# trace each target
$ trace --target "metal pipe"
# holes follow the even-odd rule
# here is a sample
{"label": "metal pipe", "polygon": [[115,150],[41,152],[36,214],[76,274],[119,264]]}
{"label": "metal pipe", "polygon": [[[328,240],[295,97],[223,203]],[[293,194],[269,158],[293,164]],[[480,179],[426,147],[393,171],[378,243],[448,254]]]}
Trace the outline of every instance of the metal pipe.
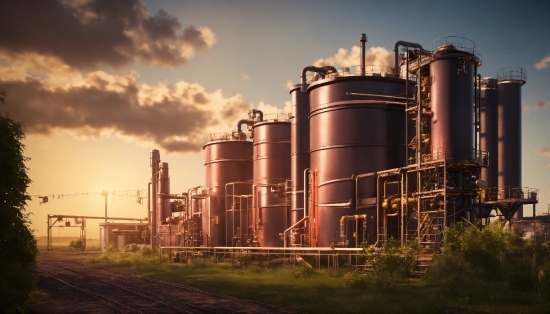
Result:
{"label": "metal pipe", "polygon": [[360,62],[361,72],[361,76],[364,76],[365,74],[365,44],[367,41],[367,37],[365,33],[361,34],[359,40],[361,44],[361,58]]}
{"label": "metal pipe", "polygon": [[409,99],[413,99],[415,98],[411,98],[396,96],[389,95],[371,94],[363,93],[347,92],[346,95],[351,96],[356,96],[375,97],[385,98],[394,99],[398,99],[407,101]]}
{"label": "metal pipe", "polygon": [[257,122],[262,122],[263,120],[263,112],[261,110],[257,109],[253,109],[249,111],[250,116],[250,120],[254,121],[257,113],[259,116],[259,121]]}
{"label": "metal pipe", "polygon": [[[420,49],[420,51],[424,51],[423,47],[420,44],[403,41],[398,41],[395,43],[394,50],[394,58],[395,72],[397,76],[400,76],[400,66],[398,63],[398,50],[399,46],[403,46],[409,48],[409,47],[416,48]],[[408,73],[406,73],[405,77],[407,77]]]}
{"label": "metal pipe", "polygon": [[304,169],[304,209],[304,217],[307,217],[309,213],[308,212],[308,204],[307,199],[309,187],[309,183],[308,185],[309,180],[307,180],[308,176],[308,173],[310,173],[310,168],[305,168],[307,169]]}
{"label": "metal pipe", "polygon": [[337,73],[338,71],[332,66],[319,67],[313,66],[307,66],[303,68],[301,75],[301,92],[307,92],[307,89],[306,74],[308,71],[315,72],[320,74],[323,79],[325,76],[329,71],[333,73]]}
{"label": "metal pipe", "polygon": [[[246,119],[241,119],[240,121],[239,119],[237,126],[237,131],[239,135],[242,131],[241,125],[243,124],[247,124],[248,126],[253,125],[254,122],[252,120]],[[261,116],[263,120],[263,113]]]}
{"label": "metal pipe", "polygon": [[345,243],[345,221],[348,219],[354,219],[356,222],[356,230],[354,236],[356,239],[356,247],[358,247],[358,221],[361,219],[367,219],[367,215],[366,214],[362,214],[360,215],[345,215],[341,217],[340,222],[340,236],[343,243]]}
{"label": "metal pipe", "polygon": [[306,220],[310,218],[306,216],[305,216],[293,225],[285,230],[283,233],[284,247],[287,247],[286,242],[287,244],[286,238],[287,240],[286,233],[295,228],[300,224]]}

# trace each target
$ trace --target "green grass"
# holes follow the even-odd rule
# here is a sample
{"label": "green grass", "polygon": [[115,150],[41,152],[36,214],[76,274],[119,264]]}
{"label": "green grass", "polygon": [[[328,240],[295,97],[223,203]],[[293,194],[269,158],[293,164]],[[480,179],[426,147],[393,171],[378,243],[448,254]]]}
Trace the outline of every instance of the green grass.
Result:
{"label": "green grass", "polygon": [[[245,267],[237,267],[228,262],[215,263],[210,259],[192,259],[190,263],[160,263],[157,253],[139,252],[119,254],[118,253],[102,254],[87,258],[86,262],[96,264],[171,282],[276,305],[302,312],[317,313],[404,313],[441,313],[447,310],[456,310],[480,313],[501,313],[505,312],[524,313],[547,313],[550,309],[547,301],[540,300],[540,296],[533,292],[524,292],[513,289],[504,282],[483,281],[474,279],[460,281],[451,286],[427,281],[387,277],[360,276],[349,269],[342,268],[337,271],[325,269],[313,269],[302,266],[295,267],[283,262],[250,261]],[[354,284],[349,278],[360,278]]]}
{"label": "green grass", "polygon": [[[71,241],[79,239],[79,237],[52,237],[52,246],[53,250],[58,251],[78,251],[78,250],[69,246]],[[100,243],[98,239],[86,238],[86,251],[100,251]],[[37,245],[40,251],[43,252],[47,250],[47,236],[38,236],[34,238],[37,240]]]}

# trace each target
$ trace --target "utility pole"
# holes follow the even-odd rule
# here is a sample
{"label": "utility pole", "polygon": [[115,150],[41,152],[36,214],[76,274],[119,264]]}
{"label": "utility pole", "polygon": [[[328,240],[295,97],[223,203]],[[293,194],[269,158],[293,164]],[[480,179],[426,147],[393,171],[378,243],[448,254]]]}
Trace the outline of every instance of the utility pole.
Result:
{"label": "utility pole", "polygon": [[103,197],[104,195],[105,203],[105,224],[107,221],[107,203],[108,191],[104,190],[103,190],[101,194]]}

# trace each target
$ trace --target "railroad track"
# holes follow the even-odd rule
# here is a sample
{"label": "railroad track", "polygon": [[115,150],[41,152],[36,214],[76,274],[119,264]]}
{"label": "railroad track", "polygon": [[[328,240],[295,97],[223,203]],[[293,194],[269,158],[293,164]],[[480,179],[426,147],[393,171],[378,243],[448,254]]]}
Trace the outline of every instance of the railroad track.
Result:
{"label": "railroad track", "polygon": [[291,311],[267,304],[206,291],[194,288],[124,272],[97,267],[91,267],[61,260],[52,261],[42,260],[39,269],[59,282],[91,297],[115,312],[128,313],[294,313]]}

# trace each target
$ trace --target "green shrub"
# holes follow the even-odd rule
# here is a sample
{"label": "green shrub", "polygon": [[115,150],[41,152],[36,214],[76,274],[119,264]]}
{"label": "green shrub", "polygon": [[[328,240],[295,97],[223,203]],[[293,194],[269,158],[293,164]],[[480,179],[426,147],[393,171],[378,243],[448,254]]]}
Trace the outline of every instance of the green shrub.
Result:
{"label": "green shrub", "polygon": [[108,252],[112,253],[114,252],[118,252],[118,248],[116,243],[115,242],[111,242],[108,244],[107,251]]}
{"label": "green shrub", "polygon": [[343,277],[344,285],[348,287],[364,287],[366,286],[365,275],[362,275],[356,272],[347,272]]}
{"label": "green shrub", "polygon": [[75,240],[71,240],[69,244],[69,247],[77,249],[82,249],[83,245],[83,243],[81,239],[77,239]]}

